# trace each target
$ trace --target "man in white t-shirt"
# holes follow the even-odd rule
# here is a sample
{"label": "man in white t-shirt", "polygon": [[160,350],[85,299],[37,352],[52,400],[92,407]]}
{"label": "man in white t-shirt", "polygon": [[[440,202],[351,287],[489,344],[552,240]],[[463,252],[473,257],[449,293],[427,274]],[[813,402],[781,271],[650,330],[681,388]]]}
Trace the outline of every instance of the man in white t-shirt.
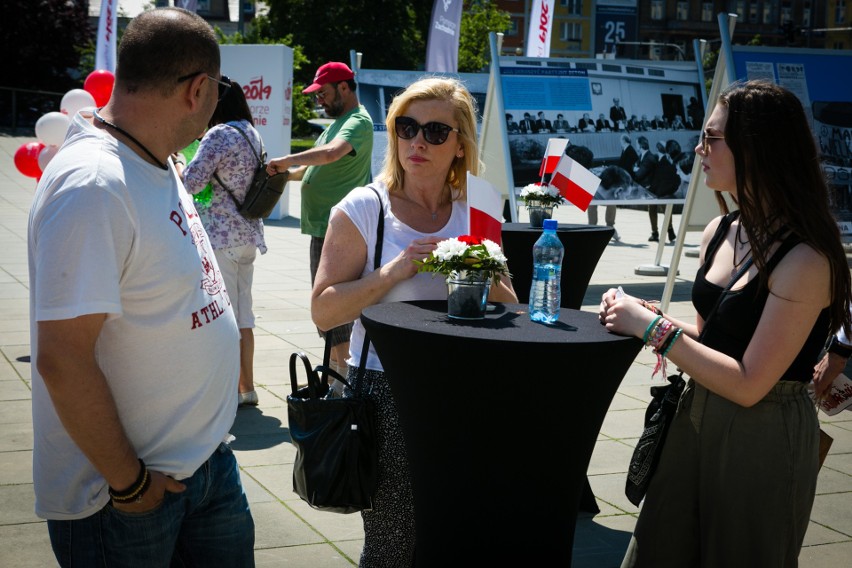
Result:
{"label": "man in white t-shirt", "polygon": [[129,24],[119,45],[115,88],[109,103],[99,110],[87,109],[74,116],[65,143],[47,167],[36,192],[29,223],[29,248],[34,446],[33,468],[37,515],[46,519],[54,553],[60,565],[141,567],[179,565],[253,566],[254,527],[234,456],[225,442],[236,413],[239,364],[238,329],[212,248],[191,200],[179,179],[170,156],[196,138],[206,126],[228,82],[221,81],[219,45],[209,24],[191,12],[169,8],[144,12]]}

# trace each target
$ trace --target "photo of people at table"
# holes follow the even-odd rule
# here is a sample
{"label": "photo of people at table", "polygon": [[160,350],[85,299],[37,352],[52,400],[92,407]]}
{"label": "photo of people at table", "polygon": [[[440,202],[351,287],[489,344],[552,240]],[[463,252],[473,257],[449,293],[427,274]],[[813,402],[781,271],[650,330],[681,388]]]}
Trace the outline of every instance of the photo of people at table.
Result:
{"label": "photo of people at table", "polygon": [[[689,183],[704,112],[694,96],[688,93],[673,94],[665,90],[632,101],[618,94],[608,97],[605,88],[600,96],[592,96],[592,109],[575,110],[507,109],[506,113],[508,139],[515,188],[539,181],[539,169],[549,138],[568,138],[569,146],[580,147],[593,156],[591,171],[603,180],[593,202],[610,201],[675,201],[684,199]],[[626,147],[633,149],[627,155],[637,154],[641,158],[632,164],[625,164]]]}

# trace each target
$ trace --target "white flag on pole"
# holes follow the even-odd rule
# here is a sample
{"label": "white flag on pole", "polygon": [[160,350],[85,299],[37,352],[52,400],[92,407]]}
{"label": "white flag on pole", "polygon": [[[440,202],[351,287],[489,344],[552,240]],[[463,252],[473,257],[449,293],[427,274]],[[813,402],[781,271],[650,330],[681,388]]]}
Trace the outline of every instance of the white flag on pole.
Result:
{"label": "white flag on pole", "polygon": [[117,5],[118,0],[102,0],[99,21],[96,46],[95,70],[105,70],[114,73],[116,68]]}
{"label": "white flag on pole", "polygon": [[554,13],[554,0],[533,0],[526,42],[527,43],[526,54],[527,57],[536,57],[547,58],[550,54],[550,47]]}

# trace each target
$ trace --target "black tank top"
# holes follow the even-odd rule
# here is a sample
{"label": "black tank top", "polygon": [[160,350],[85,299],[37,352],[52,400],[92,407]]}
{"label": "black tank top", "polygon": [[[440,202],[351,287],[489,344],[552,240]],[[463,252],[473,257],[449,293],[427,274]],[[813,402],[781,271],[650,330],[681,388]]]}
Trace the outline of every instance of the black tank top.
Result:
{"label": "black tank top", "polygon": [[[704,333],[702,343],[741,361],[761,317],[769,292],[768,287],[761,284],[761,278],[754,278],[741,289],[729,291]],[[706,319],[724,288],[707,280],[706,275],[731,224],[740,212],[734,212],[724,217],[708,245],[705,255],[705,262],[698,271],[692,290],[692,302],[697,312]],[[821,311],[806,341],[795,359],[779,380],[797,381],[805,383],[812,381],[814,367],[824,344],[830,332],[830,316],[827,308]],[[770,273],[793,247],[803,240],[792,234],[784,238],[781,245],[769,260],[766,268]]]}

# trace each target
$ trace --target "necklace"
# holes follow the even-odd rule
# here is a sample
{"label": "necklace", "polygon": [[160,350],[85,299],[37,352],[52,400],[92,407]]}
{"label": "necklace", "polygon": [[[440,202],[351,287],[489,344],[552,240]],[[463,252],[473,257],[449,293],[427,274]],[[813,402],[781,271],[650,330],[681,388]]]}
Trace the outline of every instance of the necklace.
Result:
{"label": "necklace", "polygon": [[733,267],[731,271],[733,276],[738,270],[743,263],[749,256],[751,252],[751,248],[747,251],[739,261],[737,261],[737,250],[744,248],[745,245],[749,243],[749,240],[743,241],[741,239],[741,230],[742,224],[739,222],[735,235],[736,243],[740,246],[735,246],[733,252]]}
{"label": "necklace", "polygon": [[158,166],[164,170],[168,170],[168,164],[160,161],[152,152],[133,136],[123,129],[113,123],[108,121],[98,114],[97,110],[93,111],[95,119],[105,126],[109,127],[122,134],[144,151]]}

